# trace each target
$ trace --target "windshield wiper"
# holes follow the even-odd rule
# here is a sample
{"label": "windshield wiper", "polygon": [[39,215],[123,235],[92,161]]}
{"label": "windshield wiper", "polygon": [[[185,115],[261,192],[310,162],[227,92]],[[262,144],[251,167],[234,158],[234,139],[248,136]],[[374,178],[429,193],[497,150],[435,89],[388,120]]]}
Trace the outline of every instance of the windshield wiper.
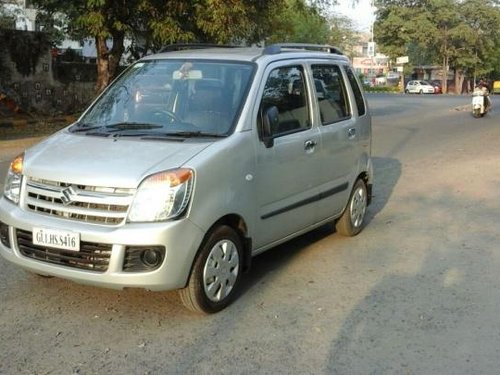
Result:
{"label": "windshield wiper", "polygon": [[137,130],[156,129],[164,127],[161,125],[157,125],[148,123],[128,122],[123,122],[121,123],[117,123],[109,125],[106,125],[105,128],[106,129],[112,132],[116,131],[131,130]]}
{"label": "windshield wiper", "polygon": [[223,134],[205,132],[199,131],[179,131],[177,132],[169,132],[153,133],[150,135],[145,136],[144,138],[151,137],[156,137],[154,138],[163,137],[181,137],[185,138],[198,137],[207,137],[222,138],[227,136]]}
{"label": "windshield wiper", "polygon": [[120,136],[138,136],[147,135],[148,133],[143,131],[137,132],[139,130],[145,130],[162,128],[164,126],[158,125],[145,123],[127,122],[122,122],[109,125],[89,126],[85,126],[85,124],[77,124],[70,129],[71,132],[76,133],[81,133],[85,132],[89,135],[101,136],[106,137],[112,135],[117,136],[119,132],[126,132],[126,134],[120,134]]}
{"label": "windshield wiper", "polygon": [[84,123],[77,123],[68,129],[70,130],[69,131],[73,133],[86,132],[92,130],[98,129],[102,127],[101,125],[98,126],[86,124]]}

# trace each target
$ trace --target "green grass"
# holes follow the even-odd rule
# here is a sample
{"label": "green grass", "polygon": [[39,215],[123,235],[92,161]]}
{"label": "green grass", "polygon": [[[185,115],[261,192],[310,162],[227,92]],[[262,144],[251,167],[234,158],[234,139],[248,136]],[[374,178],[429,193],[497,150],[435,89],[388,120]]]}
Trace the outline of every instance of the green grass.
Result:
{"label": "green grass", "polygon": [[364,88],[365,92],[380,93],[397,93],[401,92],[398,86],[376,86],[372,87],[368,86],[364,86]]}

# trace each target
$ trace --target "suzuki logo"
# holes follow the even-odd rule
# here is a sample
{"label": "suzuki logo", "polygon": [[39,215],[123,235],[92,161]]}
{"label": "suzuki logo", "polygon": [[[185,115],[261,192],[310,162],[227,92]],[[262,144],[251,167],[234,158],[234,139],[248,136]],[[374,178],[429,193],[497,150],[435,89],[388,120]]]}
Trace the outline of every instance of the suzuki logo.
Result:
{"label": "suzuki logo", "polygon": [[74,198],[77,194],[73,185],[70,186],[66,188],[61,191],[62,195],[61,194],[61,199],[64,206],[68,206],[69,205],[73,202]]}

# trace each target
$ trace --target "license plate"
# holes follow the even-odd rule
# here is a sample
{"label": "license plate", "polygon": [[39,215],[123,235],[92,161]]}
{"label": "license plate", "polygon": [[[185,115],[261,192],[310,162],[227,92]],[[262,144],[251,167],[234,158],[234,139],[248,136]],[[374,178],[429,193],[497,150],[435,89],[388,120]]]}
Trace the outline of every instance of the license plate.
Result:
{"label": "license plate", "polygon": [[75,251],[80,251],[80,237],[79,233],[72,232],[55,229],[43,228],[33,228],[33,244],[36,245],[43,246],[60,249]]}

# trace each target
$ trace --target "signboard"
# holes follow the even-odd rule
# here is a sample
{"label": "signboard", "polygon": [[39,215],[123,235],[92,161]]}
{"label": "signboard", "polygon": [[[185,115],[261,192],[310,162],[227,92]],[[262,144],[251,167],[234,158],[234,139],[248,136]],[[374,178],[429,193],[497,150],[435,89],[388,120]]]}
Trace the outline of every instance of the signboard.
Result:
{"label": "signboard", "polygon": [[398,65],[397,70],[397,72],[403,72],[403,67],[401,66],[400,68]]}
{"label": "signboard", "polygon": [[403,57],[398,57],[396,58],[396,62],[397,64],[401,64],[408,63],[409,61],[409,57],[407,56],[401,56]]}

